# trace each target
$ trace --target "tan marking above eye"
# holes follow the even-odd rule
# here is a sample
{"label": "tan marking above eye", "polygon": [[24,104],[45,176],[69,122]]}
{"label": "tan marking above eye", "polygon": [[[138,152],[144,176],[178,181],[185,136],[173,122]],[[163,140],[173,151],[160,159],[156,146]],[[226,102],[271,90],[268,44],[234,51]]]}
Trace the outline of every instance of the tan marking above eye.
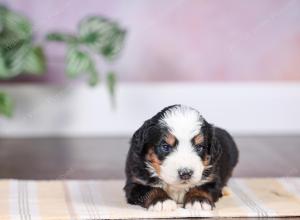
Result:
{"label": "tan marking above eye", "polygon": [[176,142],[176,139],[174,135],[170,134],[168,134],[165,138],[165,142],[171,146],[174,146]]}
{"label": "tan marking above eye", "polygon": [[193,142],[195,145],[203,143],[204,139],[204,137],[200,134],[196,135],[193,139]]}

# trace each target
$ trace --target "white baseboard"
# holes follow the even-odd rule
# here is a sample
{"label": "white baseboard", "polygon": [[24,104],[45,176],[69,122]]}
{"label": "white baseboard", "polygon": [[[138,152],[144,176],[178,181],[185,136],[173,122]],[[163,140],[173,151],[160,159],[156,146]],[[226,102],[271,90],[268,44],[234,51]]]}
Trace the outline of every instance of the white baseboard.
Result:
{"label": "white baseboard", "polygon": [[179,103],[191,106],[198,109],[209,122],[227,129],[233,133],[241,135],[254,134],[300,134],[300,83],[146,83],[123,83],[118,86],[116,100],[117,106],[115,110],[111,108],[108,94],[104,85],[93,88],[84,85],[72,84],[64,86],[27,85],[1,85],[0,89],[8,92],[15,99],[15,113],[12,119],[0,118],[0,136],[4,137],[33,136],[95,136],[130,135],[147,119],[166,106]]}

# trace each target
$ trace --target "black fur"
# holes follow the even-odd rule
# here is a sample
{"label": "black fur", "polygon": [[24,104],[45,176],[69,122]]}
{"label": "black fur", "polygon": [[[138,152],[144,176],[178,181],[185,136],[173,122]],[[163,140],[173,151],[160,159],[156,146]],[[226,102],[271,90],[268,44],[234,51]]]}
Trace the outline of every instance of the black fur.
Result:
{"label": "black fur", "polygon": [[[127,156],[126,167],[126,184],[124,188],[128,203],[139,205],[146,208],[158,201],[162,201],[169,198],[168,196],[160,192],[156,199],[151,197],[152,201],[149,202],[149,198],[155,187],[152,187],[160,181],[157,177],[151,177],[145,165],[145,155],[149,146],[158,146],[162,141],[168,130],[160,125],[158,122],[163,116],[166,111],[176,106],[174,105],[165,108],[143,124],[134,134],[131,140],[131,145]],[[212,198],[209,202],[213,207],[215,202],[222,196],[222,189],[226,184],[232,173],[233,169],[237,163],[238,159],[238,151],[235,143],[229,133],[208,123],[204,119],[200,119],[204,122],[201,129],[204,136],[203,150],[199,151],[199,156],[203,159],[209,156],[211,168],[207,170],[203,173],[203,178],[210,176],[214,176],[211,180],[205,184],[197,187],[197,189],[207,192]],[[201,202],[208,199],[200,196],[194,196],[184,199],[190,202],[197,201]]]}

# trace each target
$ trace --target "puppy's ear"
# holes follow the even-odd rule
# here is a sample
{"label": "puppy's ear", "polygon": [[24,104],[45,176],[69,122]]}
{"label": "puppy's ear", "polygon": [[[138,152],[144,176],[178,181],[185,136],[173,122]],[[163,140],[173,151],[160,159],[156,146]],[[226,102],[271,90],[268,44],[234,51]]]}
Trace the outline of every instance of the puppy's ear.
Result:
{"label": "puppy's ear", "polygon": [[204,120],[204,125],[202,130],[204,134],[207,143],[208,149],[208,154],[210,155],[211,161],[212,164],[216,162],[218,160],[222,153],[222,148],[215,135],[215,127],[211,124]]}
{"label": "puppy's ear", "polygon": [[145,159],[144,157],[146,153],[149,146],[153,146],[160,137],[160,134],[157,123],[152,119],[148,119],[150,120],[145,121],[143,125],[136,131],[131,139],[131,146],[127,156],[126,165],[126,170],[127,182],[143,182],[145,183],[149,181],[151,177],[145,166]]}
{"label": "puppy's ear", "polygon": [[141,154],[146,147],[150,145],[154,145],[160,138],[161,135],[160,128],[153,120],[149,119],[150,120],[145,121],[143,125],[135,132],[131,140],[131,145],[135,152],[136,153]]}

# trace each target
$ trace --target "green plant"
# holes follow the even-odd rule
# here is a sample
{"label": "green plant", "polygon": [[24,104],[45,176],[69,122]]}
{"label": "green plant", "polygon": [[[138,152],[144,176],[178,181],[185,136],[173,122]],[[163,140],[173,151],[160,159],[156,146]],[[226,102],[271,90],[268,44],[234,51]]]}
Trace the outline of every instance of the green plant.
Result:
{"label": "green plant", "polygon": [[[74,34],[55,32],[47,34],[48,41],[57,41],[67,44],[66,63],[66,73],[70,78],[74,78],[84,73],[89,75],[89,84],[93,86],[97,84],[99,80],[99,74],[95,63],[95,54],[103,58],[108,62],[113,62],[118,56],[123,46],[126,31],[119,27],[117,23],[99,16],[94,16],[83,19],[78,26],[78,32]],[[32,26],[30,22],[27,18],[20,14],[10,10],[4,6],[0,4],[0,79],[4,80],[12,78],[25,73],[39,75],[45,71],[46,67],[46,61],[42,47],[34,44],[33,39]],[[0,91],[0,114],[7,116],[12,116],[12,99],[6,94]],[[112,70],[109,70],[106,75],[107,85],[113,101],[116,81],[116,76]]]}
{"label": "green plant", "polygon": [[[30,74],[34,74],[38,75],[44,72],[46,68],[46,63],[43,51],[41,47],[33,44],[32,26],[27,18],[17,13],[10,10],[4,6],[0,4],[0,79],[9,79],[17,76],[24,73]],[[0,114],[4,115],[8,117],[12,115],[12,99],[6,94],[0,91]]]}
{"label": "green plant", "polygon": [[40,74],[45,71],[46,65],[44,54],[42,49],[40,46],[34,45],[33,41],[32,28],[31,24],[27,18],[19,14],[12,11],[1,5],[0,6],[0,79],[8,79],[16,76],[23,73],[32,74]]}
{"label": "green plant", "polygon": [[11,98],[6,93],[0,92],[0,114],[2,114],[8,117],[11,117],[12,115],[12,110],[13,106]]}
{"label": "green plant", "polygon": [[[81,74],[87,74],[89,77],[89,84],[93,86],[97,84],[99,80],[99,74],[95,62],[95,55],[98,55],[106,61],[109,62],[113,62],[118,56],[123,46],[126,31],[120,27],[117,23],[109,20],[100,16],[92,16],[84,19],[79,23],[77,33],[75,34],[55,32],[47,34],[47,39],[51,41],[56,41],[65,43],[67,46],[66,59],[65,57],[66,67],[65,71],[69,77],[77,77]],[[107,81],[110,94],[113,95],[116,81],[116,77],[113,71],[109,70],[106,76]]]}

